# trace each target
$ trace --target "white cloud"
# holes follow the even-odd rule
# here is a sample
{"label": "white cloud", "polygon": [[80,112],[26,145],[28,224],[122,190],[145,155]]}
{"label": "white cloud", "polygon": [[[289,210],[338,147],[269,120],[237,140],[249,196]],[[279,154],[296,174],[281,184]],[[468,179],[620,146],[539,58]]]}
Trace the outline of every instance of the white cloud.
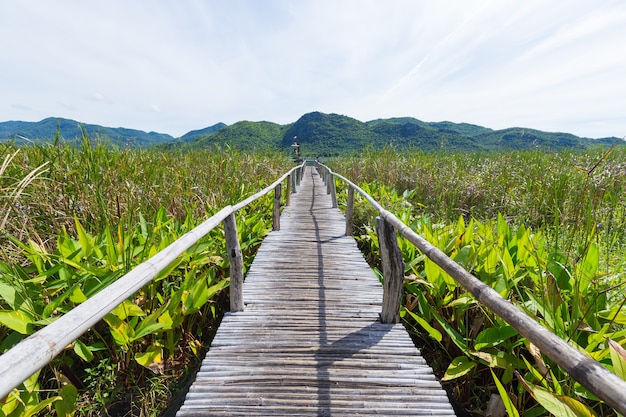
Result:
{"label": "white cloud", "polygon": [[371,0],[235,1],[197,0],[139,2],[58,0],[54,2],[38,1],[0,3],[0,36],[6,40],[0,60],[0,119],[33,120],[53,115],[74,118],[85,122],[153,130],[177,135],[222,121],[261,120],[289,123],[308,111],[338,112],[363,120],[394,116],[410,116],[429,121],[443,120],[464,121],[496,128],[520,125],[592,136],[623,136],[626,132],[626,81],[626,57],[621,52],[626,34],[626,5],[619,0],[585,1],[448,0],[435,2],[398,0],[384,2]]}

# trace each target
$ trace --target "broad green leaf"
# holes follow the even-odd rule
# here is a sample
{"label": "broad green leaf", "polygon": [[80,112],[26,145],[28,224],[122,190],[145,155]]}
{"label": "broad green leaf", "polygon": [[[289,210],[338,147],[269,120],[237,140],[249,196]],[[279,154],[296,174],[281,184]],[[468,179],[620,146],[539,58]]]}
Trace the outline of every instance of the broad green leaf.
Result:
{"label": "broad green leaf", "polygon": [[190,292],[184,300],[184,314],[187,315],[197,312],[209,299],[209,290],[205,279],[201,279],[196,281],[192,287]]}
{"label": "broad green leaf", "polygon": [[123,320],[130,316],[134,316],[141,317],[147,314],[138,306],[129,300],[125,300],[125,301],[113,309],[111,313]]}
{"label": "broad green leaf", "polygon": [[135,355],[135,360],[141,365],[149,369],[155,373],[159,374],[163,374],[163,367],[162,350],[159,346],[151,346],[143,353]]}
{"label": "broad green leaf", "polygon": [[516,270],[514,263],[509,252],[506,248],[502,248],[500,259],[501,259],[501,265],[502,265],[505,278],[509,280],[512,279],[515,274]]}
{"label": "broad green leaf", "polygon": [[135,330],[134,337],[133,335],[133,340],[139,340],[148,335],[156,332],[164,328],[166,324],[155,322],[144,324],[142,323],[147,321],[146,319],[139,324]]}
{"label": "broad green leaf", "polygon": [[539,404],[556,417],[594,417],[592,413],[585,405],[570,397],[557,395],[542,388],[534,386],[532,393]]}
{"label": "broad green leaf", "polygon": [[94,357],[93,354],[89,348],[83,342],[78,339],[74,342],[74,346],[73,348],[75,353],[86,362],[90,362]]}
{"label": "broad green leaf", "polygon": [[623,347],[613,340],[609,339],[610,354],[614,372],[618,376],[626,381],[626,351]]}
{"label": "broad green leaf", "polygon": [[493,327],[485,329],[478,334],[475,339],[474,344],[474,350],[480,350],[488,347],[492,347],[498,345],[517,334],[517,331],[510,326],[506,325],[499,327]]}
{"label": "broad green leaf", "polygon": [[453,342],[460,348],[462,352],[467,353],[468,351],[467,343],[461,334],[457,331],[445,320],[437,313],[433,309],[432,314],[435,319],[442,327],[450,337]]}
{"label": "broad green leaf", "polygon": [[458,307],[460,306],[462,308],[471,306],[477,303],[476,299],[471,295],[470,294],[466,294],[455,298],[450,302],[445,305],[445,307],[449,308]]}
{"label": "broad green leaf", "polygon": [[407,313],[428,333],[430,337],[439,342],[443,341],[442,340],[442,335],[440,331],[432,327],[428,322],[418,315],[412,312],[413,311],[406,310]]}
{"label": "broad green leaf", "polygon": [[93,243],[94,239],[87,234],[85,230],[76,216],[75,215],[74,221],[75,219],[75,224],[77,233],[81,247],[83,257],[88,258],[92,254],[93,248]]}
{"label": "broad green leaf", "polygon": [[508,394],[504,387],[493,371],[494,370],[490,369],[492,376],[497,388],[499,394],[502,400],[508,415],[511,417],[520,417],[518,411],[515,407]]}
{"label": "broad green leaf", "polygon": [[69,298],[70,301],[76,304],[78,304],[82,303],[87,300],[87,298],[79,286],[75,286],[75,287],[71,294]]}
{"label": "broad green leaf", "polygon": [[597,272],[599,264],[599,250],[597,245],[595,242],[591,242],[588,249],[582,262],[579,286],[580,291],[585,294],[590,282],[596,277]]}
{"label": "broad green leaf", "polygon": [[622,311],[616,307],[610,310],[605,310],[598,312],[598,316],[602,317],[603,319],[611,321],[617,324],[626,325],[626,314]]}
{"label": "broad green leaf", "polygon": [[60,389],[59,394],[60,400],[54,403],[57,417],[69,417],[73,416],[76,410],[76,401],[78,397],[78,392],[75,386],[71,384],[66,384]]}
{"label": "broad green leaf", "polygon": [[162,363],[162,351],[160,347],[154,346],[150,346],[144,353],[140,353],[135,355],[135,359],[141,366],[148,367],[154,363]]}
{"label": "broad green leaf", "polygon": [[223,279],[217,283],[211,286],[210,286],[208,290],[209,298],[213,298],[218,292],[225,288],[229,285],[229,281],[225,279]]}
{"label": "broad green leaf", "polygon": [[158,320],[159,323],[163,324],[163,329],[166,330],[171,330],[173,326],[173,321],[168,311],[163,312],[159,317]]}
{"label": "broad green leaf", "polygon": [[438,286],[440,281],[442,278],[442,271],[440,267],[428,258],[427,257],[424,261],[425,276],[428,282],[432,283],[436,286]]}
{"label": "broad green leaf", "polygon": [[118,345],[123,346],[127,346],[132,340],[134,336],[134,331],[132,327],[126,322],[122,320],[114,314],[107,314],[104,318],[105,321],[109,326],[111,334]]}
{"label": "broad green leaf", "polygon": [[5,326],[22,334],[31,334],[33,330],[33,326],[32,325],[33,321],[32,317],[21,311],[0,311],[0,324]]}
{"label": "broad green leaf", "polygon": [[62,400],[62,396],[54,396],[56,397],[51,397],[33,406],[28,406],[24,411],[21,417],[30,417],[35,416],[43,410],[53,403],[57,401]]}
{"label": "broad green leaf", "polygon": [[18,296],[14,287],[5,282],[3,276],[3,281],[0,281],[0,296],[12,309],[17,310],[19,307],[16,306],[16,301],[22,298]]}
{"label": "broad green leaf", "polygon": [[520,368],[524,366],[523,362],[518,358],[508,353],[501,351],[499,351],[495,354],[483,351],[469,351],[468,353],[472,355],[485,361],[489,367],[498,367],[496,368],[507,369],[510,365],[516,368]]}
{"label": "broad green leaf", "polygon": [[466,356],[459,356],[453,360],[446,370],[444,375],[441,381],[447,381],[455,379],[464,375],[469,372],[477,366],[476,362],[472,361]]}

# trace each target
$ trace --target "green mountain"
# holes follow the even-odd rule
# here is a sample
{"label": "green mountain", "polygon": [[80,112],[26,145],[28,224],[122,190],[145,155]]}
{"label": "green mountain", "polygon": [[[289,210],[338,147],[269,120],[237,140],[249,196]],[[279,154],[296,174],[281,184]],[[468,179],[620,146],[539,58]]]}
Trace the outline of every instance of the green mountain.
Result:
{"label": "green mountain", "polygon": [[[51,117],[37,122],[14,121],[0,122],[0,143],[11,141],[19,145],[41,142],[47,142],[55,140],[58,132],[59,138],[69,142],[80,141],[84,131],[90,139],[108,141],[119,146],[144,147],[177,141],[171,135],[154,132],[147,132],[133,129],[104,127],[99,125],[82,123],[70,119]],[[219,123],[210,127],[190,132],[181,137],[180,141],[187,142],[212,133],[227,125]]]}
{"label": "green mountain", "polygon": [[160,145],[168,149],[180,149],[187,150],[210,147],[228,147],[244,151],[279,149],[290,152],[290,147],[294,140],[300,143],[303,156],[310,157],[362,152],[389,147],[400,150],[409,149],[430,152],[438,150],[451,151],[495,151],[515,149],[582,149],[592,146],[605,146],[625,142],[615,137],[596,139],[583,138],[567,133],[546,132],[525,128],[512,128],[497,130],[466,123],[440,122],[425,122],[409,117],[388,118],[363,122],[344,115],[311,112],[302,116],[294,123],[282,125],[266,121],[241,121],[229,126],[221,123],[202,129],[192,131],[177,139],[165,134],[121,128],[112,128],[82,123],[62,118],[48,118],[38,122],[19,122],[13,121],[0,123],[0,142],[13,141],[17,144],[53,141],[59,132],[61,139],[71,141],[80,140],[82,136],[81,127],[90,139],[101,139],[122,146],[142,147]]}
{"label": "green mountain", "polygon": [[23,144],[52,141],[57,137],[57,131],[61,139],[71,142],[82,139],[83,130],[90,139],[102,139],[121,146],[148,146],[175,140],[171,135],[123,128],[113,128],[97,125],[80,123],[69,119],[51,117],[37,122],[30,122],[12,121],[0,123],[0,142],[13,141],[17,144]]}
{"label": "green mountain", "polygon": [[220,129],[227,126],[226,124],[222,123],[218,123],[214,125],[203,129],[190,131],[181,137],[180,140],[184,142],[190,142],[201,137],[203,137],[215,132]]}
{"label": "green mountain", "polygon": [[517,149],[539,149],[554,150],[565,148],[582,149],[592,146],[624,143],[618,138],[588,139],[565,133],[554,133],[522,128],[515,128],[496,130],[466,123],[438,122],[431,123],[408,117],[372,120],[365,123],[343,115],[312,112],[304,115],[293,124],[279,125],[268,122],[241,122],[225,127],[214,133],[186,144],[187,149],[210,146],[228,146],[246,151],[271,148],[288,150],[294,140],[300,143],[303,156],[330,156],[345,153],[357,153],[372,149],[381,149],[388,146],[397,149],[415,149],[428,152],[439,150],[454,151],[495,151]]}
{"label": "green mountain", "polygon": [[183,149],[188,149],[214,147],[228,147],[240,150],[247,151],[279,149],[281,140],[289,126],[283,126],[275,123],[264,121],[257,122],[241,121],[234,124],[222,128],[209,135],[203,136],[182,145]]}

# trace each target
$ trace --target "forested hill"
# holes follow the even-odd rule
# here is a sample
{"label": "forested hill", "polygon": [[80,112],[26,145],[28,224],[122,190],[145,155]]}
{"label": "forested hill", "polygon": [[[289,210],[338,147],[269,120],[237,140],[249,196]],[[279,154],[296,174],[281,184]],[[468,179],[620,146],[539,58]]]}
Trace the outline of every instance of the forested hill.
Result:
{"label": "forested hill", "polygon": [[83,123],[70,119],[50,117],[37,122],[12,121],[0,122],[0,142],[6,142],[10,141],[18,145],[49,142],[57,139],[73,142],[82,139],[83,133],[92,140],[101,140],[121,146],[142,147],[177,141],[187,142],[214,132],[227,125],[220,123],[200,130],[192,131],[177,139],[167,134],[130,129],[121,127],[115,128]]}
{"label": "forested hill", "polygon": [[440,122],[424,122],[411,117],[382,119],[363,122],[347,116],[312,112],[304,115],[294,123],[282,125],[266,121],[241,121],[228,126],[222,123],[188,133],[177,139],[166,134],[122,128],[112,128],[89,124],[61,118],[48,118],[38,122],[0,122],[0,142],[11,141],[17,144],[52,141],[57,137],[70,141],[80,140],[84,131],[90,139],[107,141],[120,146],[146,146],[161,145],[170,148],[192,149],[210,147],[229,147],[245,151],[273,149],[288,150],[295,139],[300,143],[303,156],[330,156],[345,153],[357,153],[387,147],[398,149],[413,149],[429,152],[438,150],[451,151],[494,151],[512,149],[542,149],[555,150],[564,148],[583,149],[592,146],[624,143],[621,139],[615,137],[598,139],[581,138],[567,133],[553,133],[525,128],[513,128],[497,130],[466,123]]}
{"label": "forested hill", "polygon": [[567,133],[553,133],[525,128],[514,128],[495,130],[466,123],[438,122],[425,122],[412,118],[399,118],[381,119],[364,122],[343,115],[312,112],[304,115],[293,124],[281,125],[269,122],[239,122],[183,145],[189,149],[216,146],[227,146],[247,151],[258,149],[288,149],[295,140],[299,142],[304,156],[329,156],[345,153],[357,153],[372,149],[380,149],[384,147],[392,147],[396,149],[417,149],[428,152],[437,150],[460,151],[492,151],[516,149],[539,149],[555,150],[564,148],[583,149],[592,146],[622,143],[621,139],[615,137],[598,139],[583,138]]}

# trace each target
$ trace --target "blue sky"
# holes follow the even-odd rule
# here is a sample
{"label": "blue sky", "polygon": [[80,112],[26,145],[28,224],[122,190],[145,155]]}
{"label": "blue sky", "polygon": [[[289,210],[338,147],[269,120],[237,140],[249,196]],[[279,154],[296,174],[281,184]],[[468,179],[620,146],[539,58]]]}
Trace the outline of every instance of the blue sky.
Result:
{"label": "blue sky", "polygon": [[517,126],[568,132],[587,137],[626,136],[626,3],[622,0],[262,0],[151,0],[120,1],[38,0],[22,1],[0,0],[0,121],[14,120],[37,121],[49,116],[67,117],[87,123],[162,132],[176,136],[220,122],[230,124],[242,120],[265,120],[283,124],[295,121],[310,110],[343,114],[364,121],[380,118],[410,116],[426,121],[468,122],[496,129]]}

